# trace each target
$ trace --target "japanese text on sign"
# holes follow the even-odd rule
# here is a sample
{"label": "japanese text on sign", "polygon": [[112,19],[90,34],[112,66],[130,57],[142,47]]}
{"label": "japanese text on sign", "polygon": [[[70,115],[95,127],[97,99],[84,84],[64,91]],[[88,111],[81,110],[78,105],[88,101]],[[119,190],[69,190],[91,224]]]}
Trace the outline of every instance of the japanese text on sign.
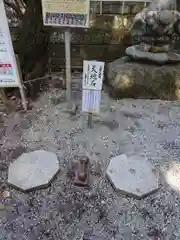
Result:
{"label": "japanese text on sign", "polygon": [[99,113],[100,104],[101,96],[101,91],[87,90],[83,90],[82,101],[82,112],[91,113]]}
{"label": "japanese text on sign", "polygon": [[96,90],[101,90],[102,88],[102,84],[104,73],[104,62],[92,61],[84,61],[83,76],[83,89]]}
{"label": "japanese text on sign", "polygon": [[89,23],[89,1],[87,0],[42,0],[43,19],[44,25],[51,26],[61,26],[68,27],[66,26],[73,27],[88,27]]}
{"label": "japanese text on sign", "polygon": [[82,26],[82,27],[86,26],[87,20],[87,15],[83,14],[74,14],[58,13],[54,13],[46,12],[45,19],[45,24],[48,25],[53,25],[70,26],[74,26],[78,27]]}
{"label": "japanese text on sign", "polygon": [[93,113],[97,113],[99,112],[101,96],[101,92],[103,79],[104,73],[104,62],[92,61],[84,61],[83,72],[83,87],[82,106],[82,111],[84,112]]}

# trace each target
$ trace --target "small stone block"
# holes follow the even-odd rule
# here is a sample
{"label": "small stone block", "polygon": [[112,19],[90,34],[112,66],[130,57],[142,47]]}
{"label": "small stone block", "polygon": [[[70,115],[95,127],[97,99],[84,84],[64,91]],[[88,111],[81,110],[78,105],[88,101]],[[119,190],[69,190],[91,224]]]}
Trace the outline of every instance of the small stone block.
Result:
{"label": "small stone block", "polygon": [[109,179],[113,185],[116,190],[120,190],[122,192],[131,196],[133,196],[139,199],[146,196],[150,194],[158,189],[158,179],[153,168],[149,162],[144,158],[140,156],[136,155],[132,155],[127,157],[124,153],[111,159],[108,167],[106,173]]}
{"label": "small stone block", "polygon": [[29,153],[25,153],[23,154],[12,163],[10,165],[8,171],[8,183],[24,191],[31,190],[40,187],[44,187],[48,186],[48,185],[59,170],[59,163],[56,154],[43,150],[38,150]]}
{"label": "small stone block", "polygon": [[70,103],[72,104],[67,104],[67,108],[63,111],[66,113],[68,113],[72,115],[76,115],[77,111],[77,105],[74,103]]}
{"label": "small stone block", "polygon": [[75,178],[74,182],[76,185],[83,186],[88,186],[89,182],[89,158],[85,156],[83,156],[77,163],[75,173]]}

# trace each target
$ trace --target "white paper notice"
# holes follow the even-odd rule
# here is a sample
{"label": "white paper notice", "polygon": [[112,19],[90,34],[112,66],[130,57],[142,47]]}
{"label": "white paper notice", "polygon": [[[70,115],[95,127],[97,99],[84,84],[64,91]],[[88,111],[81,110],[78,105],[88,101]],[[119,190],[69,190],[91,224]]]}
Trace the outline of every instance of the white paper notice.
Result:
{"label": "white paper notice", "polygon": [[20,85],[20,81],[19,74],[17,69],[16,60],[14,52],[10,33],[7,19],[3,1],[0,1],[0,87],[17,87]]}
{"label": "white paper notice", "polygon": [[99,113],[100,104],[101,96],[101,91],[87,90],[83,90],[82,101],[82,111],[88,113]]}
{"label": "white paper notice", "polygon": [[99,113],[101,97],[102,84],[103,80],[104,72],[104,62],[92,61],[84,61],[83,70],[83,81],[82,86],[83,84],[82,104],[82,111],[88,113]]}
{"label": "white paper notice", "polygon": [[92,61],[86,61],[86,59],[83,63],[83,89],[96,90],[100,90],[101,92],[103,79],[104,73],[104,62]]}
{"label": "white paper notice", "polygon": [[88,0],[41,0],[42,2],[43,21],[45,26],[50,26],[71,27],[76,27],[85,28],[89,27],[89,9],[90,1]]}

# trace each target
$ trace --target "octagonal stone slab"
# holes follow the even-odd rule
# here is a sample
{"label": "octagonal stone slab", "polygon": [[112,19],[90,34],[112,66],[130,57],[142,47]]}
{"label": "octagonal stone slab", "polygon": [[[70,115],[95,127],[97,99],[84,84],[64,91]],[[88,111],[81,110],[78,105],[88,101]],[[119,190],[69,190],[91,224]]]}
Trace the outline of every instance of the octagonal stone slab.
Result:
{"label": "octagonal stone slab", "polygon": [[158,179],[154,170],[150,163],[147,160],[140,156],[136,155],[132,155],[127,157],[124,153],[111,159],[108,167],[106,173],[109,179],[113,185],[116,190],[119,190],[124,193],[137,198],[141,198],[146,196],[150,194],[158,189]]}
{"label": "octagonal stone slab", "polygon": [[56,154],[43,150],[39,150],[28,153],[25,153],[20,156],[17,160],[10,164],[8,171],[8,183],[24,191],[31,190],[40,187],[46,187],[50,183],[54,176],[58,173],[59,169],[59,163]]}

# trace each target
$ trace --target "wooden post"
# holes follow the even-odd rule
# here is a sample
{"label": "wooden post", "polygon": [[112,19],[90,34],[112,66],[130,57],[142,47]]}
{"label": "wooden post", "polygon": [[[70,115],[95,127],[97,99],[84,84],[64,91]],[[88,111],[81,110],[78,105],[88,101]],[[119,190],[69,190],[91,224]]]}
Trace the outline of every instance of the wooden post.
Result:
{"label": "wooden post", "polygon": [[100,4],[99,2],[100,6],[100,14],[101,16],[103,11],[101,10],[103,9],[102,5],[102,3],[103,5],[102,0],[100,0]]}
{"label": "wooden post", "polygon": [[88,128],[92,128],[92,113],[88,113]]}
{"label": "wooden post", "polygon": [[65,30],[65,50],[66,66],[66,99],[68,103],[69,107],[71,107],[72,103],[72,85],[71,68],[71,35],[70,28],[69,28]]}
{"label": "wooden post", "polygon": [[27,103],[26,99],[25,94],[23,83],[22,74],[20,66],[20,64],[18,56],[16,54],[16,59],[17,69],[19,73],[20,81],[19,87],[22,103],[23,107],[26,112],[27,110]]}
{"label": "wooden post", "polygon": [[124,2],[123,0],[122,5],[121,14],[123,18],[124,10],[124,5],[125,7]]}
{"label": "wooden post", "polygon": [[27,111],[27,104],[25,94],[25,92],[22,84],[19,88],[20,89],[20,93],[22,101],[22,104],[25,111]]}

